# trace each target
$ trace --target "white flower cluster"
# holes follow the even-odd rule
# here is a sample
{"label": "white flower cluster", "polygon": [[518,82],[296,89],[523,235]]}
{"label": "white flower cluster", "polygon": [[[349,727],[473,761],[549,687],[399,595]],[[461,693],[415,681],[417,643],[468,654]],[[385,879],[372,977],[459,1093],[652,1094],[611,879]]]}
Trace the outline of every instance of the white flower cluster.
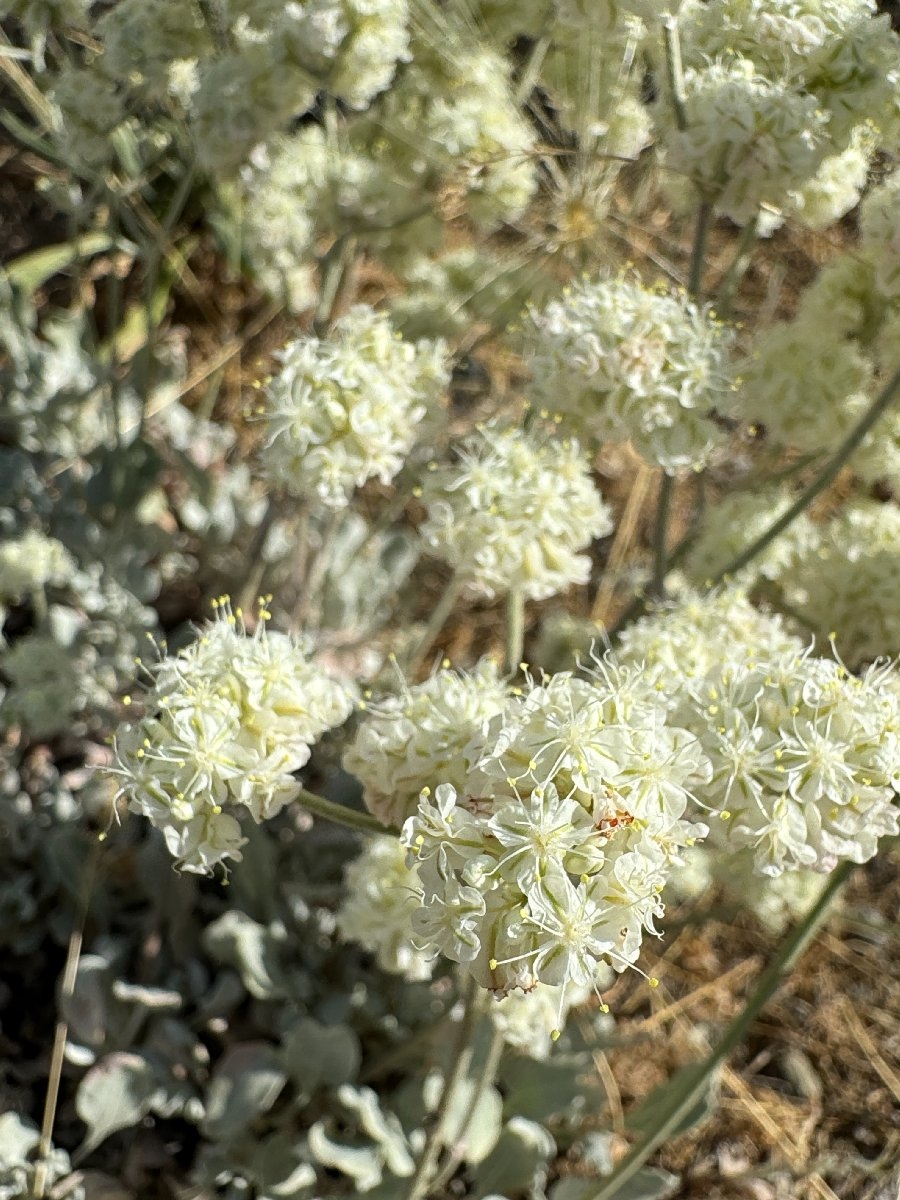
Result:
{"label": "white flower cluster", "polygon": [[[900,705],[893,667],[883,667],[857,679],[835,660],[816,657],[798,638],[790,637],[777,619],[757,614],[755,639],[746,624],[749,606],[740,592],[725,592],[666,610],[636,623],[622,652],[629,659],[645,650],[644,672],[669,698],[673,720],[698,736],[713,769],[710,777],[694,786],[693,799],[710,818],[712,843],[727,852],[750,851],[758,873],[774,876],[798,868],[832,869],[841,858],[863,863],[875,854],[879,837],[897,832],[899,815],[894,788],[900,781]],[[690,614],[698,611],[705,633],[700,635]]]}
{"label": "white flower cluster", "polygon": [[75,574],[76,564],[62,543],[36,530],[30,530],[19,536],[0,543],[0,601],[19,601],[51,584],[57,585],[67,583]]}
{"label": "white flower cluster", "polygon": [[248,812],[256,823],[270,818],[296,797],[301,787],[293,776],[310,758],[310,747],[325,731],[341,724],[353,708],[353,699],[348,689],[310,660],[310,643],[298,637],[266,631],[268,614],[262,606],[254,635],[247,635],[240,615],[224,600],[217,603],[218,618],[203,629],[199,638],[182,651],[149,667],[154,681],[145,703],[145,715],[138,723],[121,726],[113,742],[120,795],[162,831],[169,849],[186,870],[203,874],[226,858],[240,859],[243,840],[236,813]]}
{"label": "white flower cluster", "polygon": [[528,599],[542,599],[588,579],[589,559],[581,552],[592,539],[608,535],[613,527],[610,511],[591,482],[588,462],[577,442],[555,440],[513,427],[483,426],[461,444],[456,463],[437,467],[427,475],[421,494],[428,514],[420,533],[426,545],[456,570],[472,590],[490,597],[517,589]]}
{"label": "white flower cluster", "polygon": [[773,875],[802,866],[828,872],[842,859],[864,863],[876,853],[879,838],[900,832],[900,816],[894,788],[900,781],[900,700],[888,683],[890,667],[855,678],[834,661],[816,657],[804,648],[771,654],[763,646],[756,661],[739,667],[726,661],[693,687],[689,703],[696,715],[692,722],[713,765],[712,780],[694,791],[698,800],[718,812],[713,834],[727,847],[752,849],[757,872]]}
{"label": "white flower cluster", "polygon": [[876,286],[887,299],[895,301],[900,299],[900,168],[891,174],[869,193],[863,202],[861,210],[861,228],[863,249],[870,255],[874,264]]}
{"label": "white flower cluster", "polygon": [[849,145],[841,153],[830,155],[824,159],[813,176],[799,188],[788,193],[783,209],[784,215],[798,221],[810,229],[819,230],[829,227],[851,210],[858,202],[865,186],[876,144],[874,135],[868,126],[859,126],[854,132]]}
{"label": "white flower cluster", "polygon": [[2,699],[0,725],[4,729],[19,725],[30,737],[45,739],[70,731],[72,721],[88,700],[92,690],[97,690],[89,669],[95,662],[79,662],[77,655],[48,635],[36,633],[17,640],[0,659],[3,673],[10,685]]}
{"label": "white flower cluster", "polygon": [[814,97],[796,92],[788,84],[761,76],[749,59],[736,59],[685,72],[685,128],[677,126],[671,99],[665,94],[657,106],[657,119],[664,136],[666,169],[693,181],[714,204],[717,211],[742,226],[758,215],[760,207],[779,209],[791,191],[799,188],[814,175],[828,150],[824,138],[825,118]]}
{"label": "white flower cluster", "polygon": [[244,164],[254,147],[285,126],[294,115],[304,112],[312,105],[316,92],[315,82],[306,72],[288,59],[283,44],[269,41],[252,41],[245,45],[209,62],[202,71],[191,108],[191,130],[198,159],[205,168],[216,175],[231,176]]}
{"label": "white flower cluster", "polygon": [[409,58],[408,0],[304,0],[301,4],[286,4],[276,29],[276,36],[284,39],[290,56],[313,76],[332,94],[354,109],[364,109],[374,97],[391,83],[397,65]]}
{"label": "white flower cluster", "polygon": [[834,518],[820,530],[820,536],[804,550],[789,578],[791,603],[802,611],[822,644],[832,636],[843,660],[853,667],[880,657],[900,655],[900,605],[896,602],[900,589],[900,509],[896,504],[858,501],[844,506]]}
{"label": "white flower cluster", "polygon": [[[886,15],[878,16],[873,0],[686,0],[679,6],[678,29],[685,66],[684,128],[679,128],[675,104],[664,86],[655,109],[667,166],[693,180],[715,204],[716,210],[742,225],[757,218],[759,232],[769,233],[788,215],[817,229],[845,214],[858,199],[871,158],[878,147],[893,145],[900,127],[900,42]],[[657,63],[660,79],[666,78],[661,63]]]}
{"label": "white flower cluster", "polygon": [[438,779],[462,789],[472,767],[489,721],[504,709],[508,688],[499,678],[496,664],[485,659],[470,672],[462,673],[443,668],[419,685],[405,686],[401,695],[381,701],[374,712],[370,710],[343,757],[343,766],[363,783],[365,805],[385,824],[399,825],[416,810],[421,791]]}
{"label": "white flower cluster", "polygon": [[729,358],[730,333],[708,311],[683,297],[647,288],[636,281],[621,277],[612,279],[582,280],[540,311],[529,311],[524,330],[531,351],[532,397],[577,434],[605,441],[631,441],[640,455],[672,474],[682,467],[701,467],[723,436],[710,418],[713,410],[726,410],[731,404]]}
{"label": "white flower cluster", "polygon": [[466,194],[466,211],[479,226],[488,229],[522,215],[536,188],[535,134],[514,103],[510,82],[510,61],[486,46],[462,41],[458,32],[447,27],[443,44],[425,39],[414,47],[414,58],[379,105],[377,124],[381,142],[388,141],[392,168],[435,189],[439,181]]}
{"label": "white flower cluster", "polygon": [[822,111],[828,139],[835,153],[844,150],[857,126],[867,122],[879,128],[887,139],[895,134],[898,115],[897,95],[900,78],[900,38],[891,30],[889,16],[877,14],[875,0],[711,0],[684,0],[678,15],[685,63],[697,68],[714,58],[745,57],[761,74],[785,81],[795,92],[810,95]]}
{"label": "white flower cluster", "polygon": [[414,867],[408,866],[406,851],[395,836],[375,836],[368,839],[360,856],[348,865],[345,872],[345,898],[337,914],[337,927],[343,938],[357,942],[374,955],[379,966],[389,973],[401,975],[409,981],[426,980],[432,976],[433,956],[416,949],[412,934],[411,917],[417,906],[418,878]]}
{"label": "white flower cluster", "polygon": [[727,587],[704,593],[685,593],[675,602],[663,605],[623,630],[617,645],[617,655],[624,664],[640,665],[649,681],[674,704],[679,697],[675,681],[702,678],[727,654],[736,662],[754,657],[761,647],[774,654],[802,648],[801,644],[785,627],[780,617],[762,612],[753,606],[741,588]]}
{"label": "white flower cluster", "polygon": [[867,409],[873,381],[872,361],[854,341],[841,339],[833,328],[816,324],[802,315],[792,321],[777,323],[761,334],[742,370],[742,383],[739,402],[746,417],[762,423],[773,445],[819,454],[836,448]]}
{"label": "white flower cluster", "polygon": [[706,831],[684,820],[689,794],[711,771],[694,736],[667,724],[660,695],[640,672],[602,662],[590,680],[562,674],[531,682],[491,724],[464,788],[441,782],[422,792],[417,813],[405,822],[402,837],[421,878],[422,904],[413,917],[413,929],[423,946],[463,964],[481,985],[498,994],[543,983],[562,988],[592,988],[607,964],[621,971],[637,960],[643,935],[661,912],[659,894],[681,849]]}
{"label": "white flower cluster", "polygon": [[360,304],[338,319],[328,340],[306,336],[288,344],[280,354],[279,369],[266,387],[268,439],[262,461],[265,472],[294,496],[310,498],[334,509],[346,506],[354,489],[374,476],[386,484],[397,474],[414,444],[422,422],[437,409],[449,379],[444,345],[440,342],[407,343],[394,332],[388,317]]}
{"label": "white flower cluster", "polygon": [[[737,491],[719,498],[709,507],[698,532],[681,564],[681,569],[693,584],[702,586],[718,578],[719,573],[772,526],[792,504],[793,498],[786,490],[764,489]],[[734,578],[734,582],[750,589],[759,578],[777,581],[789,576],[798,558],[815,539],[814,527],[805,512]]]}
{"label": "white flower cluster", "polygon": [[353,109],[363,109],[390,84],[397,66],[409,56],[408,0],[305,0],[292,4],[220,5],[206,22],[197,5],[170,0],[121,0],[101,16],[90,32],[103,53],[99,61],[107,77],[133,98],[161,100],[177,99],[189,121],[197,155],[204,166],[217,175],[232,176],[254,148],[285,129],[290,120],[308,110],[321,90]]}
{"label": "white flower cluster", "polygon": [[[421,885],[416,864],[395,836],[378,836],[368,839],[359,857],[349,864],[345,872],[345,897],[337,914],[337,927],[343,939],[354,941],[373,954],[380,969],[414,982],[432,978],[436,956],[419,948],[412,927],[412,914],[418,909]],[[561,1029],[570,1009],[588,1000],[593,990],[603,990],[611,983],[613,971],[601,965],[591,987],[555,987],[539,983],[526,992],[517,990],[498,998],[490,1009],[490,1018],[506,1043],[537,1059],[548,1057],[556,1031]]]}

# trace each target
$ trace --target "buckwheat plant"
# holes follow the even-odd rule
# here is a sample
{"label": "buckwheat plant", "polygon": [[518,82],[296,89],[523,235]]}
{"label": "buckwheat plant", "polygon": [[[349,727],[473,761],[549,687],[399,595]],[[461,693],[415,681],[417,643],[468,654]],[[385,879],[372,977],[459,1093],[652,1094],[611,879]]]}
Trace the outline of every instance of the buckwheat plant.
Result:
{"label": "buckwheat plant", "polygon": [[724,436],[711,418],[715,412],[726,412],[731,404],[730,332],[706,309],[682,295],[645,287],[635,279],[622,276],[610,279],[580,280],[540,311],[529,310],[524,324],[532,376],[529,394],[534,401],[580,437],[603,442],[631,442],[642,457],[671,475],[682,467],[703,467]]}
{"label": "buckwheat plant", "polygon": [[267,476],[291,494],[336,509],[346,507],[355,488],[374,477],[387,484],[401,468],[427,416],[433,423],[449,378],[443,343],[423,341],[412,345],[395,334],[388,317],[360,304],[338,319],[328,340],[308,336],[289,343],[279,355],[279,368],[266,387],[267,438],[261,461]]}
{"label": "buckwheat plant", "polygon": [[619,971],[635,963],[645,931],[654,932],[654,920],[661,912],[659,894],[683,847],[705,834],[705,826],[684,820],[691,789],[709,777],[710,767],[694,736],[668,723],[657,691],[635,670],[598,660],[588,680],[564,673],[529,683],[490,725],[478,760],[462,788],[435,779],[435,787],[423,789],[417,813],[404,823],[402,839],[419,871],[423,899],[412,923],[420,944],[463,964],[480,985],[498,995],[544,982],[562,989],[592,987],[608,965]]}
{"label": "buckwheat plant", "polygon": [[608,535],[613,529],[610,512],[591,481],[588,462],[578,443],[494,424],[482,427],[458,448],[456,461],[427,472],[421,494],[428,513],[420,534],[431,551],[449,563],[472,591],[489,597],[514,591],[529,599],[542,599],[587,580],[590,560],[582,552],[592,539]]}
{"label": "buckwheat plant", "polygon": [[400,695],[382,700],[368,709],[354,739],[343,755],[344,768],[362,781],[366,805],[381,821],[398,826],[416,810],[420,794],[436,778],[462,788],[480,751],[481,740],[488,722],[505,708],[509,687],[500,678],[495,663],[485,659],[468,673],[442,668],[420,684],[404,685]]}
{"label": "buckwheat plant", "polygon": [[673,721],[697,735],[713,771],[693,789],[694,812],[710,822],[710,843],[724,852],[749,851],[758,873],[772,876],[804,867],[829,872],[843,859],[864,863],[875,854],[879,839],[898,830],[895,787],[900,769],[900,711],[895,684],[896,666],[882,664],[855,678],[840,662],[815,655],[801,638],[789,635],[779,619],[756,612],[740,592],[728,591],[697,600],[690,598],[636,623],[622,641],[625,660],[640,661],[648,678],[667,696]]}
{"label": "buckwheat plant", "polygon": [[[759,490],[737,491],[720,498],[708,510],[695,538],[690,544],[682,564],[683,572],[698,588],[717,579],[721,571],[734,561],[741,551],[769,528],[791,505],[793,498],[785,490],[764,488]],[[732,581],[750,589],[759,578],[775,583],[790,574],[798,558],[816,538],[812,521],[803,513],[784,533],[770,544]]]}
{"label": "buckwheat plant", "polygon": [[854,669],[881,657],[900,654],[900,615],[895,601],[900,583],[900,509],[896,504],[858,500],[846,506],[819,530],[819,534],[801,553],[787,581],[790,602],[801,610],[823,647],[833,637],[843,660]]}
{"label": "buckwheat plant", "polygon": [[301,787],[293,775],[308,761],[312,744],[327,730],[342,724],[353,708],[353,694],[310,658],[312,644],[302,637],[267,631],[268,612],[262,604],[254,634],[248,634],[241,613],[224,600],[217,602],[217,616],[187,648],[148,666],[153,683],[144,701],[145,714],[137,723],[122,725],[114,740],[115,771],[119,781],[119,795],[163,832],[167,847],[185,871],[205,873],[226,859],[240,860],[243,838],[238,817],[246,813],[257,823],[268,819],[298,797]]}

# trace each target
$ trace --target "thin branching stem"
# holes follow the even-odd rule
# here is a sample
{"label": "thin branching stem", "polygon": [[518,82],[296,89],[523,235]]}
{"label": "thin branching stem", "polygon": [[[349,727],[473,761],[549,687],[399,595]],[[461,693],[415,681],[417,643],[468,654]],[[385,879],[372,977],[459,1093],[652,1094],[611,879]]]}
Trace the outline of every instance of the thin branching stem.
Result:
{"label": "thin branching stem", "polygon": [[582,1200],[613,1200],[625,1184],[634,1177],[654,1151],[673,1134],[704,1093],[714,1072],[723,1065],[732,1052],[743,1042],[760,1013],[802,954],[810,944],[856,864],[844,862],[833,871],[825,888],[805,918],[787,935],[741,1011],[730,1024],[720,1042],[705,1061],[697,1065],[689,1086],[672,1093],[660,1114],[654,1129],[636,1145],[598,1189],[585,1195]]}
{"label": "thin branching stem", "polygon": [[[48,1182],[48,1164],[52,1148],[53,1132],[58,1102],[62,1071],[68,1035],[68,1023],[61,1013],[56,1025],[48,1075],[48,1079],[33,1186],[34,1200],[43,1200]],[[60,1006],[69,1000],[74,993],[86,921],[100,860],[101,840],[97,839],[88,854],[85,862],[72,930],[70,934],[59,992]]]}
{"label": "thin branching stem", "polygon": [[522,659],[524,640],[524,595],[521,588],[514,588],[508,593],[506,605],[506,630],[505,663],[506,669],[509,674],[514,674],[518,669]]}
{"label": "thin branching stem", "polygon": [[678,32],[677,19],[674,15],[668,15],[663,22],[666,67],[671,91],[672,103],[677,127],[681,132],[687,128],[686,99],[680,40]]}
{"label": "thin branching stem", "polygon": [[692,297],[699,298],[702,292],[702,280],[709,233],[713,216],[713,203],[709,199],[701,198],[697,215],[697,221],[690,263],[688,289]]}
{"label": "thin branching stem", "polygon": [[300,804],[312,814],[359,832],[370,834],[388,834],[397,836],[399,832],[396,828],[382,824],[371,814],[353,809],[329,800],[302,787],[297,798]]}
{"label": "thin branching stem", "polygon": [[731,315],[736,294],[749,265],[758,236],[759,224],[759,217],[757,213],[742,229],[732,261],[720,283],[716,296],[715,307],[718,316],[724,319]]}
{"label": "thin branching stem", "polygon": [[452,1050],[450,1071],[445,1080],[432,1127],[404,1200],[424,1200],[430,1193],[441,1152],[445,1145],[453,1115],[453,1108],[456,1097],[467,1076],[474,1051],[475,1036],[481,1012],[481,988],[473,977],[468,977],[464,998],[464,1010],[457,1036]]}
{"label": "thin branching stem", "polygon": [[668,565],[667,555],[669,526],[675,480],[674,476],[664,472],[661,478],[657,504],[653,543],[653,574],[650,592],[653,599],[662,598],[665,594],[665,578]]}
{"label": "thin branching stem", "polygon": [[413,674],[421,665],[450,616],[462,591],[465,581],[458,571],[450,580],[442,596],[433,610],[423,633],[404,664],[407,674]]}
{"label": "thin branching stem", "polygon": [[712,587],[738,572],[764,552],[773,541],[799,517],[824,490],[831,484],[870,431],[895,401],[900,390],[900,368],[890,379],[826,466],[806,488],[791,507],[758,538],[720,571],[710,583]]}

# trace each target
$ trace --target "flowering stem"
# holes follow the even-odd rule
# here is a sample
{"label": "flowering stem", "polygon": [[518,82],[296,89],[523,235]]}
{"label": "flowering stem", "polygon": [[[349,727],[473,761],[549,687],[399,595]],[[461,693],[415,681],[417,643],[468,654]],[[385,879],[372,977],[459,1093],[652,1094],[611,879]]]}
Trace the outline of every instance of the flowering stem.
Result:
{"label": "flowering stem", "polygon": [[704,198],[700,202],[697,217],[697,223],[691,257],[688,288],[692,297],[699,297],[701,293],[703,269],[705,258],[709,232],[713,214],[713,202]]}
{"label": "flowering stem", "polygon": [[715,307],[718,317],[724,318],[730,315],[737,290],[749,264],[758,235],[759,217],[757,213],[743,228],[737,246],[734,257],[721,282],[716,296]]}
{"label": "flowering stem", "polygon": [[863,417],[851,432],[822,472],[811,482],[794,503],[774,524],[715,576],[709,587],[715,586],[728,576],[737,573],[760,554],[800,515],[805,511],[816,497],[829,486],[869,432],[895,400],[900,387],[900,368],[889,380]]}
{"label": "flowering stem", "polygon": [[271,495],[256,530],[246,556],[246,569],[245,582],[238,601],[245,611],[250,611],[260,590],[265,571],[264,549],[266,541],[279,512],[279,496]]}
{"label": "flowering stem", "polygon": [[356,265],[356,238],[344,235],[339,237],[323,258],[321,268],[323,276],[319,301],[313,321],[313,327],[317,336],[322,337],[327,333],[332,324]]}
{"label": "flowering stem", "polygon": [[514,588],[508,593],[506,608],[506,632],[505,663],[507,672],[512,675],[517,671],[523,655],[524,633],[524,596],[520,588]]}
{"label": "flowering stem", "polygon": [[663,20],[663,29],[667,70],[672,94],[672,101],[677,128],[681,131],[685,130],[688,124],[686,112],[684,78],[680,42],[677,26],[677,17],[669,15]]}
{"label": "flowering stem", "polygon": [[[68,1035],[68,1024],[61,1012],[55,1029],[34,1179],[33,1194],[36,1200],[43,1200],[48,1182],[48,1162],[52,1148],[52,1140],[62,1071]],[[83,939],[84,929],[100,861],[101,841],[97,839],[89,852],[86,860],[77,902],[76,915],[70,935],[60,987],[60,1005],[72,998],[74,992]]]}
{"label": "flowering stem", "polygon": [[698,1064],[687,1086],[672,1092],[661,1112],[656,1126],[642,1142],[638,1143],[597,1190],[588,1193],[581,1200],[612,1200],[629,1180],[633,1178],[654,1151],[676,1131],[686,1116],[703,1096],[712,1075],[743,1041],[762,1010],[797,960],[810,944],[837,896],[856,865],[846,860],[833,871],[825,888],[803,921],[794,928],[783,941],[770,964],[762,974],[753,992],[742,1010],[729,1026],[720,1042],[706,1060]]}
{"label": "flowering stem", "polygon": [[469,976],[464,997],[464,1011],[452,1053],[450,1072],[445,1079],[433,1126],[411,1181],[405,1200],[424,1200],[429,1193],[442,1148],[444,1147],[452,1118],[454,1100],[467,1075],[474,1051],[475,1035],[481,1010],[481,990],[476,980]]}
{"label": "flowering stem", "polygon": [[464,579],[456,572],[449,582],[441,598],[433,610],[422,636],[404,665],[407,673],[412,674],[419,668],[453,610],[464,585]]}
{"label": "flowering stem", "polygon": [[662,598],[665,593],[665,578],[667,566],[667,550],[669,519],[675,479],[673,475],[662,473],[657,505],[653,547],[654,559],[653,576],[650,591],[652,598]]}
{"label": "flowering stem", "polygon": [[496,1077],[504,1047],[503,1035],[495,1028],[482,1068],[475,1083],[473,1092],[466,1116],[457,1135],[455,1144],[433,1182],[431,1191],[440,1192],[453,1176],[464,1159],[467,1146],[466,1142],[480,1100],[486,1089],[492,1085]]}
{"label": "flowering stem", "polygon": [[384,825],[368,813],[355,810],[329,800],[302,787],[297,798],[306,810],[315,815],[359,832],[370,834],[388,834],[396,836],[399,831],[393,827]]}

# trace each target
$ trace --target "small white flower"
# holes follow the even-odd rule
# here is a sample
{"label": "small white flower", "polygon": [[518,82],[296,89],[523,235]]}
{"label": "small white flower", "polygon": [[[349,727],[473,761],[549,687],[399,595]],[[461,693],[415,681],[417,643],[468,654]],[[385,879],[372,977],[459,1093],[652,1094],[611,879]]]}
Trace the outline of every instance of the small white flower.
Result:
{"label": "small white flower", "polygon": [[504,708],[507,690],[493,663],[485,660],[472,671],[464,674],[443,668],[421,684],[406,686],[398,697],[384,699],[367,711],[354,740],[344,753],[343,766],[363,783],[366,806],[386,824],[399,825],[416,810],[422,788],[433,786],[436,780],[462,788],[481,749],[483,733],[489,721]]}
{"label": "small white flower", "polygon": [[471,589],[489,597],[519,588],[526,598],[541,599],[588,579],[589,559],[580,553],[593,538],[605,536],[613,530],[610,512],[592,483],[588,463],[577,443],[542,438],[515,428],[484,426],[462,444],[455,464],[437,467],[426,476],[422,493],[428,517],[420,532],[427,546],[456,569]]}
{"label": "small white flower", "polygon": [[246,635],[239,612],[235,615],[226,601],[219,603],[218,619],[202,630],[198,639],[178,654],[149,667],[155,683],[146,701],[146,716],[136,724],[123,726],[116,735],[114,749],[120,794],[163,831],[168,847],[186,870],[204,873],[226,858],[240,858],[241,832],[235,814],[246,810],[256,822],[270,818],[296,797],[300,788],[293,774],[308,761],[312,742],[348,717],[353,701],[349,691],[308,660],[310,645],[305,640],[266,632],[267,613],[263,609],[254,636]]}
{"label": "small white flower", "polygon": [[76,564],[62,543],[35,530],[29,530],[19,537],[3,541],[0,545],[0,600],[17,602],[49,585],[61,585],[71,580],[76,570]]}
{"label": "small white flower", "polygon": [[714,411],[730,408],[731,377],[727,358],[731,335],[705,310],[682,296],[666,294],[622,277],[604,280],[581,280],[541,311],[529,310],[525,324],[532,374],[531,394],[536,402],[579,435],[601,441],[631,441],[642,457],[672,473],[681,468],[703,466],[723,435],[711,419]]}
{"label": "small white flower", "polygon": [[346,507],[354,489],[374,476],[386,484],[396,475],[415,442],[419,426],[437,409],[449,378],[443,343],[425,341],[413,344],[404,341],[393,331],[388,317],[360,304],[337,321],[329,340],[307,337],[292,342],[281,352],[279,369],[267,387],[267,442],[262,461],[267,474],[293,495],[315,499],[330,508]]}

